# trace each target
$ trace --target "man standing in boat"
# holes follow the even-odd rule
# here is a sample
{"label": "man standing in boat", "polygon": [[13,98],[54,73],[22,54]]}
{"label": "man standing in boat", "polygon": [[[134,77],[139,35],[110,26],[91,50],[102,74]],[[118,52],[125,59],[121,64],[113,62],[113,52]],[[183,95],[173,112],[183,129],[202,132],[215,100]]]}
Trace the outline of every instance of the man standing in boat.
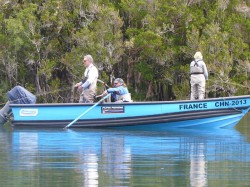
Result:
{"label": "man standing in boat", "polygon": [[191,62],[190,66],[191,82],[190,80],[191,86],[191,94],[190,98],[191,100],[200,99],[204,99],[205,97],[205,84],[207,79],[208,81],[208,73],[206,65],[203,60],[203,58],[202,53],[198,51],[198,52],[195,53],[194,57],[194,61]]}
{"label": "man standing in boat", "polygon": [[91,55],[85,55],[84,58],[83,63],[86,68],[84,73],[85,79],[74,86],[78,88],[78,90],[82,92],[80,96],[79,103],[93,103],[94,101],[94,96],[96,95],[96,91],[98,75],[98,69],[94,66],[93,61],[93,59]]}

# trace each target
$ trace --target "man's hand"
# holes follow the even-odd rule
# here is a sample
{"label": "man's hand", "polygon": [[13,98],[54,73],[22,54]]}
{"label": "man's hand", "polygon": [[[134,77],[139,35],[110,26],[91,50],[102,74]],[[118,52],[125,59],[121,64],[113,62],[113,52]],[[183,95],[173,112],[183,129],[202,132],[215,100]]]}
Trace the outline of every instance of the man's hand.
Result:
{"label": "man's hand", "polygon": [[83,84],[80,82],[76,84],[75,83],[74,87],[77,88],[78,91],[81,92],[83,88],[82,87],[81,85]]}
{"label": "man's hand", "polygon": [[81,87],[81,82],[78,83],[73,86],[76,87],[78,88],[80,85]]}

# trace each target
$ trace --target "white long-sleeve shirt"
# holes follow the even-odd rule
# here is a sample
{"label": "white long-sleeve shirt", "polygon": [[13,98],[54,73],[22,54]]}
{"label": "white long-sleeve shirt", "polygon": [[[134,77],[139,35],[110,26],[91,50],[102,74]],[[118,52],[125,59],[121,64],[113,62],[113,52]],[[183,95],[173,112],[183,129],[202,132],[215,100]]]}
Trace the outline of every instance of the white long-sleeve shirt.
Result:
{"label": "white long-sleeve shirt", "polygon": [[84,76],[88,78],[87,79],[81,86],[84,88],[90,87],[88,86],[96,82],[98,78],[99,75],[98,70],[93,64],[91,64],[85,69]]}
{"label": "white long-sleeve shirt", "polygon": [[194,59],[196,60],[191,62],[190,67],[190,68],[195,65],[195,62],[199,65],[198,66],[202,68],[203,69],[203,73],[206,80],[208,80],[208,73],[206,65],[202,59]]}

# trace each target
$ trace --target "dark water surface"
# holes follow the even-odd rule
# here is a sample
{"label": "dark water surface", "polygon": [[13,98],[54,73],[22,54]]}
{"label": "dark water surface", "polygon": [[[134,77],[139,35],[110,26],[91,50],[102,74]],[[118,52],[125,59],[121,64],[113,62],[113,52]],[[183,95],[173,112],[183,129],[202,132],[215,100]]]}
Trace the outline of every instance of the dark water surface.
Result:
{"label": "dark water surface", "polygon": [[193,186],[197,187],[210,186],[250,186],[250,113],[233,129],[225,129],[205,131],[198,131],[190,129],[170,130],[162,132],[154,131],[139,131],[111,130],[71,129],[67,130],[57,129],[12,129],[5,126],[0,130],[0,186],[6,187],[13,186],[21,187],[32,186],[70,187],[123,186]]}

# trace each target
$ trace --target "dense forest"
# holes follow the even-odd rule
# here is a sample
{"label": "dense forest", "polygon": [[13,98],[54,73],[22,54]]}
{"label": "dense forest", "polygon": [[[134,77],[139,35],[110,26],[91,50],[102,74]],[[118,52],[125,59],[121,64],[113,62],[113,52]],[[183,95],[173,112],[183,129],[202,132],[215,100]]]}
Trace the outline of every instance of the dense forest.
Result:
{"label": "dense forest", "polygon": [[[0,102],[4,103],[7,99],[6,94],[13,86],[21,85],[39,97],[37,102],[73,102],[78,100],[78,95],[72,86],[83,78],[84,68],[82,62],[84,55],[91,54],[100,74],[100,79],[110,85],[115,77],[120,77],[124,79],[132,95],[133,100],[139,101],[148,100],[162,100],[189,99],[190,91],[190,83],[189,66],[196,51],[201,51],[209,72],[209,79],[206,86],[206,97],[216,97],[249,94],[250,86],[250,4],[249,0],[0,0]],[[104,87],[99,82],[99,94]]]}

